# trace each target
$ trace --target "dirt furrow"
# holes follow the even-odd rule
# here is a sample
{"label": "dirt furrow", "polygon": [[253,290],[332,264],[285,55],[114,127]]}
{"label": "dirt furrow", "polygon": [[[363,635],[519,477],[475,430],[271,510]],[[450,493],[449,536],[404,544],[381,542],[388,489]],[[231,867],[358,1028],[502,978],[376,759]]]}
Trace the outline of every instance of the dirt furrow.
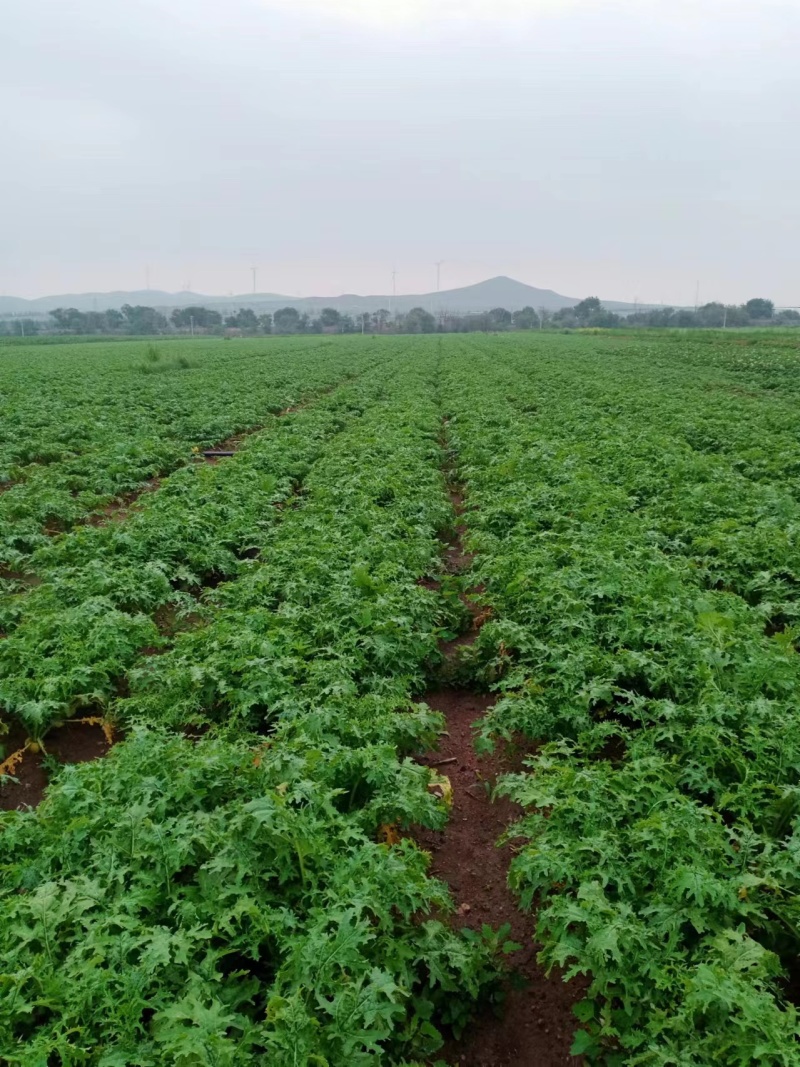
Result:
{"label": "dirt furrow", "polygon": [[7,776],[0,791],[0,810],[22,809],[38,805],[44,794],[54,765],[86,762],[104,756],[117,739],[110,724],[98,716],[70,719],[50,730],[44,742],[34,744],[21,724],[14,722],[10,724],[9,732],[1,737],[3,759],[0,763],[0,777]]}
{"label": "dirt furrow", "polygon": [[[43,741],[33,743],[23,725],[12,719],[6,734],[0,733],[0,810],[34,807],[42,800],[53,767],[58,764],[86,762],[107,755],[114,738],[115,726],[103,715],[69,719],[48,731]],[[172,602],[161,605],[153,614],[153,619],[162,637],[171,642],[182,632],[204,625],[206,620],[201,612],[179,611]],[[155,478],[137,491],[126,494],[81,522],[92,525],[121,522],[139,508],[138,500],[159,488],[161,481]],[[264,427],[255,427],[229,438],[216,447],[217,455],[195,454],[195,459],[214,465],[223,456],[234,455],[245,441]],[[204,592],[236,576],[217,573],[205,575],[200,585],[189,587],[173,581],[173,587],[200,600]],[[302,411],[321,397],[354,380],[358,375],[348,375],[342,380],[278,413],[279,417]],[[294,484],[290,495],[272,505],[278,513],[300,505],[307,491],[301,479]],[[37,575],[0,568],[0,577],[33,587],[43,583]],[[139,650],[139,657],[147,658],[165,653],[170,645],[145,646]],[[239,553],[239,559],[258,559],[260,552],[249,546]],[[127,693],[127,670],[117,680],[117,696]]]}
{"label": "dirt furrow", "polygon": [[[157,490],[171,472],[166,471],[144,482],[139,488],[119,495],[103,507],[72,523],[69,529],[81,525],[100,526],[124,521],[140,507],[140,499]],[[268,424],[261,423],[241,431],[206,449],[194,446],[191,459],[212,466],[227,458],[234,456],[249,438],[263,431]],[[343,379],[274,414],[276,419],[299,412],[359,376],[348,375]],[[51,527],[45,527],[43,532],[52,537],[68,531],[68,527],[56,524]]]}
{"label": "dirt furrow", "polygon": [[[578,1067],[583,1061],[569,1054],[577,1021],[571,1009],[581,996],[582,986],[577,981],[566,985],[558,972],[547,976],[536,960],[535,916],[521,912],[506,882],[513,846],[498,847],[497,841],[523,812],[507,798],[492,799],[493,788],[499,775],[520,769],[523,753],[499,749],[492,755],[477,757],[474,746],[474,725],[494,702],[494,697],[467,687],[450,686],[429,691],[422,699],[446,718],[446,731],[437,750],[419,759],[449,778],[452,788],[452,807],[448,824],[443,831],[418,830],[414,839],[432,855],[432,873],[449,884],[457,905],[455,925],[479,930],[484,923],[496,928],[507,925],[510,939],[522,946],[507,958],[512,973],[505,984],[503,1003],[477,1017],[459,1040],[449,1039],[441,1055],[448,1063],[473,1067]],[[445,660],[443,677],[459,678],[457,665],[463,650],[473,644],[488,612],[473,600],[474,588],[461,597],[472,619],[469,631],[440,646]],[[459,487],[449,487],[456,520],[455,532],[444,553],[445,569],[452,574],[466,573],[474,559],[465,548],[464,501]]]}

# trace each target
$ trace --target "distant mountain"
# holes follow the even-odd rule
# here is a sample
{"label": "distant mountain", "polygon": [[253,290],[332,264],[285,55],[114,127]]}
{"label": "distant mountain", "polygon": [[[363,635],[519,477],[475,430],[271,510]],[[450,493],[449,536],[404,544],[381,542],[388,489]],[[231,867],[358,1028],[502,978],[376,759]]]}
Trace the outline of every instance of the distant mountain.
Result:
{"label": "distant mountain", "polygon": [[[382,308],[404,313],[414,307],[458,313],[481,312],[500,306],[514,311],[526,306],[553,311],[575,305],[580,298],[564,296],[549,289],[539,289],[504,276],[498,276],[473,285],[434,293],[392,296],[388,295],[365,296],[346,294],[334,297],[293,297],[271,293],[244,294],[224,296],[205,295],[187,291],[172,293],[156,290],[123,291],[46,296],[30,300],[0,295],[0,314],[11,315],[29,314],[43,315],[59,307],[72,307],[82,311],[102,311],[128,304],[170,309],[198,305],[224,310],[241,307],[250,307],[261,312],[272,311],[283,306],[291,306],[310,313],[316,313],[324,307],[332,307],[344,313],[374,312]],[[633,304],[613,301],[602,301],[609,310],[628,311],[635,309]],[[639,305],[640,310],[651,305]]]}
{"label": "distant mountain", "polygon": [[284,301],[288,299],[275,294],[250,294],[246,297],[232,297],[209,296],[189,291],[170,293],[165,291],[144,289],[131,291],[96,292],[45,296],[29,300],[10,296],[0,296],[0,313],[21,313],[44,314],[57,308],[75,308],[80,311],[102,311],[121,308],[124,304],[139,305],[169,309],[195,305],[230,305],[241,306],[244,300],[267,300]]}

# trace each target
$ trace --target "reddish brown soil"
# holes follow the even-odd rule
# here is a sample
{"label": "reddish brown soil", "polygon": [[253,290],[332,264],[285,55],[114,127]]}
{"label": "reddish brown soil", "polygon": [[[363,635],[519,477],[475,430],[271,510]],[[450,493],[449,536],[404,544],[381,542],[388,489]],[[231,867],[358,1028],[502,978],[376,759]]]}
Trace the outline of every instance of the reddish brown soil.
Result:
{"label": "reddish brown soil", "polygon": [[[520,755],[501,751],[479,758],[475,752],[473,727],[495,700],[491,696],[452,687],[427,692],[423,701],[443,714],[447,725],[438,750],[419,759],[450,779],[453,800],[449,822],[443,831],[418,830],[414,839],[432,855],[432,873],[449,884],[457,906],[455,924],[479,930],[484,923],[496,928],[508,923],[511,939],[523,947],[507,958],[512,974],[505,986],[505,999],[500,1012],[484,1012],[467,1029],[459,1041],[450,1038],[441,1054],[448,1063],[470,1067],[577,1067],[584,1061],[569,1054],[577,1022],[571,1008],[582,996],[584,985],[576,981],[566,985],[558,972],[547,976],[536,960],[535,917],[521,912],[506,882],[512,851],[510,846],[497,847],[498,840],[521,815],[523,810],[505,798],[492,799],[491,792],[499,775],[520,769]],[[449,573],[464,573],[474,560],[464,547],[463,496],[456,487],[449,492],[457,519],[455,533],[445,548],[444,565]],[[470,631],[440,646],[446,661],[456,660],[461,649],[473,643],[481,626],[490,613],[467,595],[461,598],[473,618]]]}
{"label": "reddish brown soil", "polygon": [[[506,882],[512,848],[497,848],[496,842],[522,811],[505,797],[492,801],[489,794],[498,775],[515,768],[516,762],[500,753],[478,758],[474,752],[472,727],[494,700],[489,696],[451,689],[428,693],[424,701],[447,717],[447,733],[442,739],[440,751],[421,760],[449,778],[454,792],[450,820],[444,832],[421,830],[414,835],[419,844],[432,854],[432,873],[449,884],[457,905],[455,924],[478,929],[485,923],[495,928],[509,923],[511,939],[522,945],[521,950],[508,957],[509,965],[524,982],[524,988],[515,989],[508,982],[502,1016],[487,1012],[470,1026],[460,1041],[449,1040],[441,1054],[448,1063],[477,1067],[551,1067],[582,1064],[568,1053],[577,1022],[570,1009],[580,998],[583,989],[576,982],[565,985],[557,972],[547,977],[535,958],[538,948],[534,941],[535,918],[520,911]],[[440,762],[455,757],[455,763]]]}
{"label": "reddish brown soil", "polygon": [[87,525],[98,526],[125,521],[137,508],[140,498],[158,489],[161,483],[161,479],[156,477],[149,480],[139,489],[123,494],[100,510],[91,514],[84,520]]}
{"label": "reddish brown soil", "polygon": [[462,518],[464,509],[463,497],[460,491],[452,490],[450,494],[450,499],[457,517],[457,522],[454,534],[446,546],[444,557],[444,565],[447,572],[452,574],[464,572],[472,565],[473,555],[465,550],[463,543],[463,539],[466,529]]}
{"label": "reddish brown soil", "polygon": [[[102,757],[108,752],[109,746],[100,725],[73,722],[69,722],[51,730],[43,741],[47,754],[62,763],[79,763]],[[35,753],[28,750],[24,752],[22,761],[12,773],[17,782],[7,781],[0,788],[0,810],[10,810],[36,806],[41,800],[48,782],[48,775],[44,765],[44,756],[42,752]],[[21,727],[14,725],[10,732],[1,739],[4,751],[3,759],[24,747],[27,742],[27,736]]]}

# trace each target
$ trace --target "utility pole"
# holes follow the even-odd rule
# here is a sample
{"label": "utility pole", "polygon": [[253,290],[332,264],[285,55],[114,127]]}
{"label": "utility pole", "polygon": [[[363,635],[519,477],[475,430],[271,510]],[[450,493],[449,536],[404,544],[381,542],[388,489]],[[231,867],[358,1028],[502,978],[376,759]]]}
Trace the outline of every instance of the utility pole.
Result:
{"label": "utility pole", "polygon": [[255,266],[251,266],[252,278],[252,290],[254,296],[257,291],[257,272],[258,268]]}
{"label": "utility pole", "polygon": [[724,306],[723,319],[723,329],[727,328],[726,327],[727,319],[727,313],[728,309],[726,304],[726,306]]}
{"label": "utility pole", "polygon": [[190,327],[191,335],[193,338],[194,334],[194,315],[190,316]]}
{"label": "utility pole", "polygon": [[21,319],[20,322],[21,331],[21,335],[24,339],[25,336],[24,319]]}

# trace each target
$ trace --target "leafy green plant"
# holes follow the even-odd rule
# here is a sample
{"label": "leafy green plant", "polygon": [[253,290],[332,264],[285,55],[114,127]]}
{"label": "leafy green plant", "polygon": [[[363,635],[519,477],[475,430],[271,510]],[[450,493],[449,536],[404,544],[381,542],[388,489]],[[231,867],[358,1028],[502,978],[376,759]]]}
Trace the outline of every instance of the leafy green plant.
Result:
{"label": "leafy green plant", "polygon": [[[795,1067],[800,1032],[785,980],[800,951],[798,836],[800,808],[800,483],[797,351],[766,339],[745,347],[715,336],[509,335],[492,338],[293,339],[265,355],[261,341],[173,343],[152,366],[195,362],[191,374],[138,375],[129,344],[4,349],[0,472],[13,485],[1,494],[0,705],[36,738],[80,707],[115,717],[128,733],[107,761],[61,769],[38,811],[3,815],[2,914],[7,967],[0,988],[0,1057],[11,1064],[58,1063],[409,1063],[435,1057],[442,1024],[460,1031],[475,1003],[491,995],[508,932],[453,933],[446,889],[426,874],[427,860],[396,828],[443,825],[447,811],[430,795],[428,772],[411,758],[443,729],[441,718],[415,700],[438,669],[438,643],[468,622],[459,594],[476,588],[486,621],[456,675],[499,695],[480,727],[481,747],[523,735],[538,742],[536,756],[499,788],[523,806],[510,878],[524,908],[536,908],[543,961],[587,980],[573,1051],[591,1061],[639,1067]],[[454,526],[442,469],[466,488],[470,574],[442,576],[440,539]],[[163,471],[173,472],[126,511],[90,526],[85,517]],[[233,458],[207,468],[190,451],[259,425]]]}
{"label": "leafy green plant", "polygon": [[798,1056],[799,1021],[780,984],[800,949],[796,910],[797,768],[800,764],[800,671],[795,628],[799,605],[800,467],[789,443],[799,428],[796,406],[738,386],[743,373],[756,385],[765,368],[754,358],[744,370],[736,347],[647,340],[618,352],[616,338],[549,338],[523,354],[512,337],[481,354],[472,349],[470,376],[454,361],[446,394],[451,431],[469,501],[469,543],[478,554],[471,578],[494,611],[476,645],[474,670],[500,697],[481,725],[482,747],[523,734],[542,745],[527,772],[505,779],[500,788],[527,812],[511,833],[524,840],[509,876],[524,908],[536,907],[543,962],[590,978],[573,1052],[602,1063],[626,1065],[795,1064]]}
{"label": "leafy green plant", "polygon": [[[401,835],[411,825],[442,827],[448,810],[429,790],[430,772],[409,756],[436,741],[442,718],[411,700],[423,682],[449,608],[420,578],[439,567],[439,532],[451,514],[439,466],[439,408],[431,398],[432,352],[427,349],[392,376],[376,368],[252,439],[229,463],[177,472],[120,523],[74,531],[35,553],[42,584],[28,593],[0,650],[3,701],[38,735],[76,704],[96,704],[123,723],[127,735],[106,761],[61,769],[38,811],[6,817],[3,928],[13,960],[13,987],[0,1002],[0,1056],[19,1065],[53,1057],[103,1065],[130,1062],[349,1064],[427,1058],[441,1046],[440,1027],[461,1031],[476,1003],[494,995],[506,932],[457,933],[447,924],[448,890],[427,875],[428,857]],[[165,605],[196,618],[192,627],[165,634],[156,624]],[[187,723],[211,728],[202,738],[184,738]]]}
{"label": "leafy green plant", "polygon": [[[439,1047],[439,1022],[454,1023],[496,976],[493,940],[465,939],[437,920],[416,921],[417,914],[450,908],[445,888],[425,875],[426,857],[407,842],[391,848],[374,842],[375,825],[360,812],[339,813],[339,790],[331,763],[301,741],[265,751],[257,739],[191,741],[142,728],[116,747],[108,759],[65,769],[38,812],[1,815],[4,839],[2,922],[4,930],[20,932],[6,943],[7,975],[0,998],[0,1054],[8,1064],[26,1065],[51,1059],[98,1064],[133,1062],[276,1063],[366,1063],[381,1055],[425,1054]],[[429,796],[417,818],[439,820]],[[386,804],[396,805],[397,778],[386,784]]]}

